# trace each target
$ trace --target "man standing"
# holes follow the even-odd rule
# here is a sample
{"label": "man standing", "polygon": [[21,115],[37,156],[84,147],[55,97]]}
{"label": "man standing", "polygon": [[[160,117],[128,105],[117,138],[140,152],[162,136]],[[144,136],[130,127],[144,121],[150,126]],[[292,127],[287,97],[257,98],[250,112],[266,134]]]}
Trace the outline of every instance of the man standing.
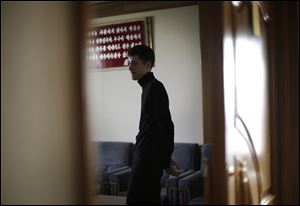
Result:
{"label": "man standing", "polygon": [[130,178],[127,199],[127,204],[160,204],[160,181],[164,168],[170,173],[170,165],[174,164],[171,158],[174,146],[174,128],[169,109],[169,103],[168,96],[163,84],[155,78],[151,71],[155,60],[155,56],[152,49],[143,45],[139,45],[132,48],[128,51],[128,55],[130,62],[129,68],[133,80],[137,80],[142,89],[141,113],[139,127],[139,132],[136,138],[131,176]]}

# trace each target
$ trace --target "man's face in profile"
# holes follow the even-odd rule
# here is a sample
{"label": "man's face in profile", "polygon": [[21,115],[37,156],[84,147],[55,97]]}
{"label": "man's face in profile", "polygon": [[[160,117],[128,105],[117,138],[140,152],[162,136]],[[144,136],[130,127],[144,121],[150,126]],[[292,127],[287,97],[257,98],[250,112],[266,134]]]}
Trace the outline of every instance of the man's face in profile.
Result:
{"label": "man's face in profile", "polygon": [[147,73],[151,70],[149,65],[149,61],[145,62],[144,62],[137,56],[131,56],[133,57],[129,57],[129,69],[131,73],[132,76],[132,80],[138,80]]}

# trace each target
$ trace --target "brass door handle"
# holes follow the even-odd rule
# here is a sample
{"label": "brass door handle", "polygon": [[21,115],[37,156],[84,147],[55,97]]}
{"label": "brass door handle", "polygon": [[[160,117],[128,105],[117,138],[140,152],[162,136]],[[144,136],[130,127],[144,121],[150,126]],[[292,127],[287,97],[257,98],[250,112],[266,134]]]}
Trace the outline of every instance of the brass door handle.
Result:
{"label": "brass door handle", "polygon": [[250,189],[249,180],[247,176],[247,162],[245,161],[239,160],[239,159],[235,157],[234,160],[234,166],[232,165],[227,168],[227,175],[230,177],[234,176],[234,181],[235,189],[234,187],[235,193],[235,204],[240,205],[247,205],[252,204],[252,198]]}

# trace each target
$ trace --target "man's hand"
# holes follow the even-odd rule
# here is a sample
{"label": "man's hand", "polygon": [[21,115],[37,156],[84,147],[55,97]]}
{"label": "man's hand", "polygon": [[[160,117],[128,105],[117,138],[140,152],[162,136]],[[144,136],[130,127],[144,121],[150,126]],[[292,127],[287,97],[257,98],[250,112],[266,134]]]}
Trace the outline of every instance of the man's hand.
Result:
{"label": "man's hand", "polygon": [[169,174],[173,175],[174,176],[179,176],[180,172],[179,171],[179,167],[175,161],[173,160],[171,160],[169,167],[170,168],[166,168],[165,171]]}

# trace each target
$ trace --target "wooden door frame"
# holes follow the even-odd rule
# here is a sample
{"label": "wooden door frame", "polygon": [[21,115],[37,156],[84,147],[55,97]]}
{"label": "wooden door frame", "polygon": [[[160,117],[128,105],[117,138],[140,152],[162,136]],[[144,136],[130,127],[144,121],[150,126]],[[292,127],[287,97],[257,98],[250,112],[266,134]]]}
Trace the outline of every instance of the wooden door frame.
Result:
{"label": "wooden door frame", "polygon": [[269,86],[270,118],[271,152],[271,166],[272,174],[271,178],[272,184],[272,191],[275,195],[275,204],[299,204],[299,114],[299,1],[295,2],[271,2],[268,6],[270,14],[270,18],[268,38],[269,68],[269,77],[270,81]]}
{"label": "wooden door frame", "polygon": [[227,175],[225,160],[225,122],[224,99],[223,74],[223,39],[224,33],[223,29],[224,25],[223,17],[223,2],[209,2],[199,2],[200,43],[201,47],[202,80],[203,94],[203,117],[204,139],[204,143],[211,143],[213,146],[213,153],[210,168],[209,177],[205,180],[210,182],[205,184],[210,186],[205,196],[205,202],[209,204],[227,204],[227,180],[226,173]]}
{"label": "wooden door frame", "polygon": [[99,18],[113,16],[129,14],[135,13],[142,12],[157,10],[173,8],[187,6],[196,5],[199,3],[196,1],[109,1],[105,2],[99,3],[94,4],[94,3],[90,4],[91,8],[90,9],[90,13],[89,18]]}

